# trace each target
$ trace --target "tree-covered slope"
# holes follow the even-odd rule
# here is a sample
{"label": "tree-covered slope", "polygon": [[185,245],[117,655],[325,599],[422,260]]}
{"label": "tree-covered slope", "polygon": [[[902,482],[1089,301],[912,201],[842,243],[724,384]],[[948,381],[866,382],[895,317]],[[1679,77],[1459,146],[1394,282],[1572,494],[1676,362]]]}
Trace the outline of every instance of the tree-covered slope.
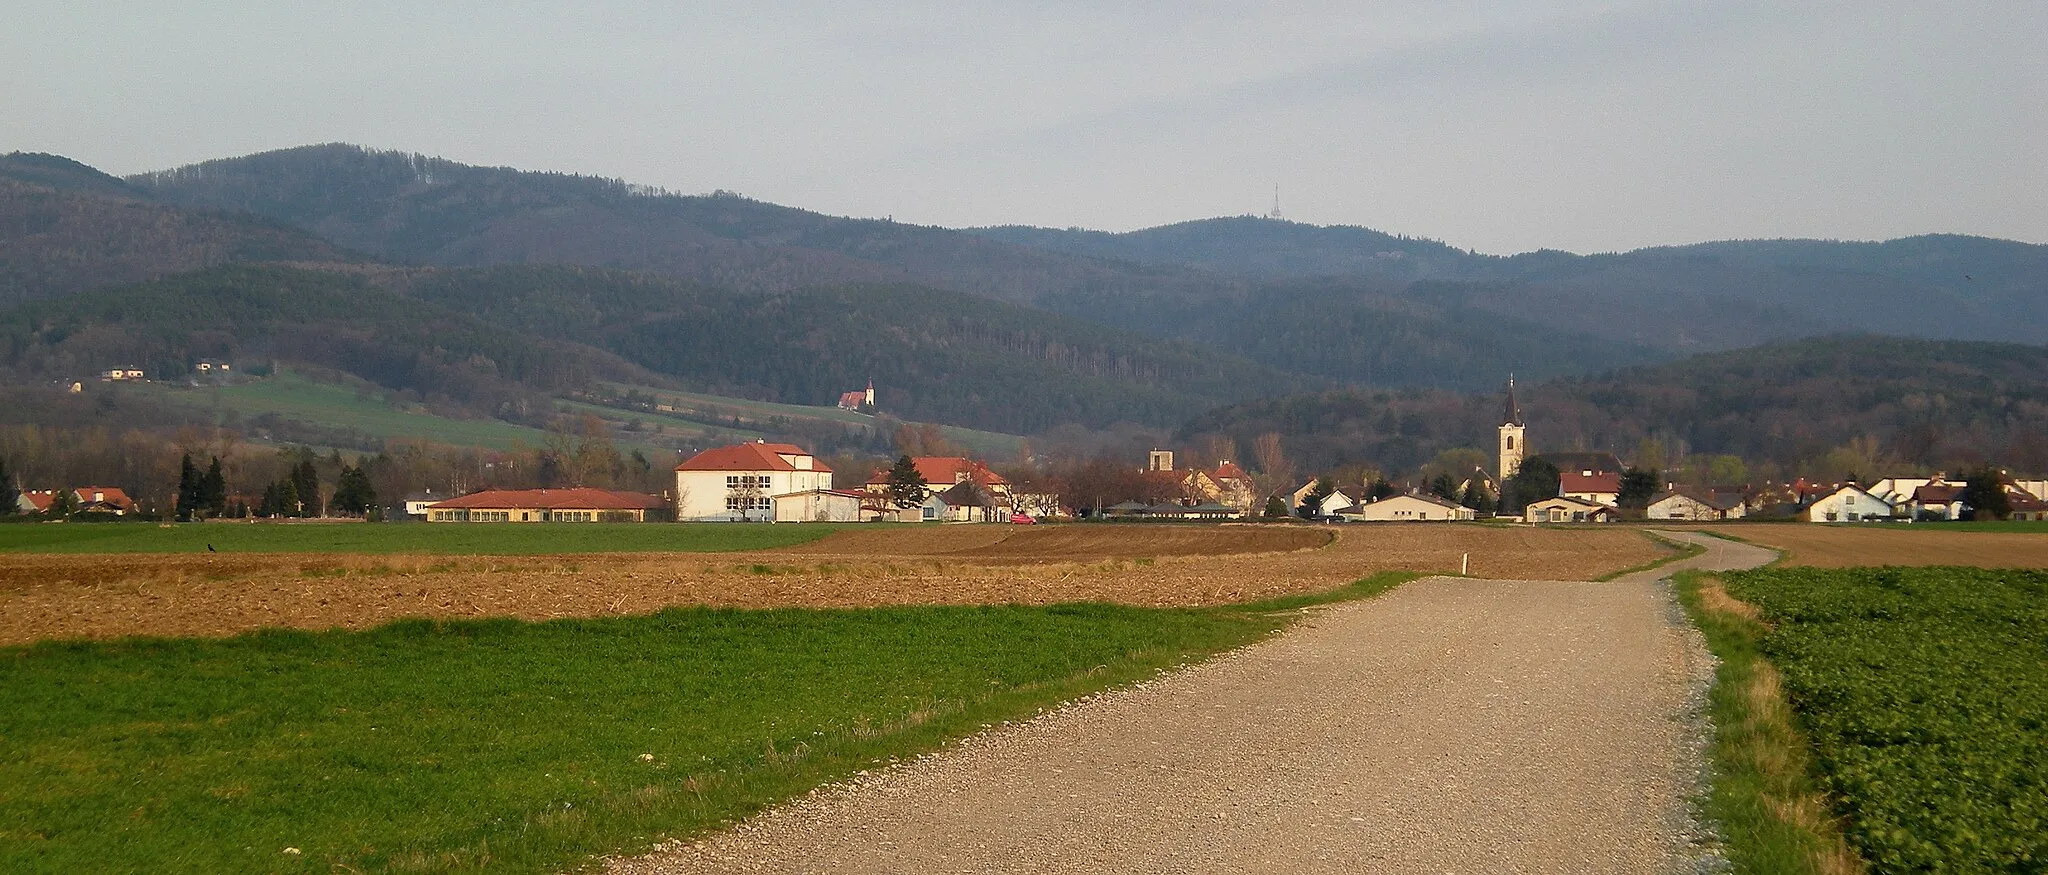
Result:
{"label": "tree-covered slope", "polygon": [[1012,305],[911,285],[849,285],[758,295],[745,295],[660,277],[591,269],[522,267],[412,273],[404,279],[409,294],[510,327],[601,347],[648,368],[716,393],[804,404],[829,404],[841,393],[876,380],[882,409],[904,417],[1022,433],[1071,422],[1100,427],[1120,420],[1169,423],[1213,404],[1306,387],[1314,382],[1209,349],[1152,338]]}
{"label": "tree-covered slope", "polygon": [[[1535,451],[1608,450],[1627,457],[1646,439],[1655,439],[1669,455],[1730,454],[1788,473],[1873,476],[1872,470],[1956,470],[1988,460],[2032,474],[2048,473],[2048,348],[2000,343],[1943,341],[1857,335],[1791,341],[1531,385],[1525,382],[1518,393],[1528,425],[1527,441]],[[1335,390],[1320,393],[1259,399],[1206,412],[1181,426],[1182,437],[1193,442],[1209,435],[1230,435],[1246,447],[1259,433],[1278,431],[1297,462],[1316,468],[1361,461],[1403,471],[1455,446],[1491,450],[1500,413],[1499,391],[1466,394],[1435,391],[1386,392]],[[1867,461],[1860,471],[1826,471],[1831,456]]]}
{"label": "tree-covered slope", "polygon": [[48,156],[12,155],[0,160],[0,306],[22,301],[48,298],[235,261],[337,261],[355,258],[331,244],[298,229],[249,215],[182,209],[142,199],[116,180],[69,161]]}

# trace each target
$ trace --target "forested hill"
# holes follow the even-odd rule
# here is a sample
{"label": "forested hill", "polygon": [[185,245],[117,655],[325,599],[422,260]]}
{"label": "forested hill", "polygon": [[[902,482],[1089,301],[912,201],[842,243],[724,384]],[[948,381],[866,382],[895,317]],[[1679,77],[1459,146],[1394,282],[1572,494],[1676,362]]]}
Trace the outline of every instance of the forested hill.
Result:
{"label": "forested hill", "polygon": [[78,163],[54,156],[16,153],[0,157],[0,306],[33,299],[50,298],[227,262],[284,260],[337,261],[357,258],[305,231],[247,214],[187,210],[149,201],[148,193]]}
{"label": "forested hill", "polygon": [[456,266],[543,262],[660,273],[743,292],[776,292],[841,283],[910,281],[1028,305],[1050,292],[1087,289],[1110,295],[1134,288],[1172,287],[1190,294],[1213,294],[1239,284],[1187,270],[1137,270],[1015,246],[949,230],[878,220],[833,217],[720,192],[706,196],[678,195],[607,178],[473,166],[418,154],[332,144],[275,151],[131,177],[129,182],[179,205],[246,211],[303,227],[341,244],[402,262]]}
{"label": "forested hill", "polygon": [[1183,266],[1244,278],[1301,279],[1341,276],[1403,284],[1418,281],[1458,304],[1563,330],[1590,332],[1607,340],[1682,352],[1740,347],[1775,339],[1851,331],[1937,338],[2048,343],[2048,246],[1957,235],[1932,235],[1869,243],[1804,240],[1726,241],[1590,256],[1547,250],[1506,257],[1479,255],[1434,241],[1400,237],[1362,228],[1240,217],[1189,222],[1123,233],[1012,227],[978,229],[973,232],[1006,242],[1160,267]]}
{"label": "forested hill", "polygon": [[[1656,439],[1670,454],[1735,454],[1749,460],[1761,474],[1869,475],[1872,470],[1959,470],[1987,459],[2034,475],[2048,472],[2048,347],[1981,342],[1951,342],[1863,336],[1839,336],[1788,342],[1621,370],[1594,377],[1562,378],[1518,389],[1531,448],[1542,450],[1609,450],[1628,458],[1646,437]],[[1229,435],[1246,447],[1261,432],[1278,431],[1298,464],[1316,470],[1359,461],[1405,471],[1452,447],[1480,448],[1491,454],[1501,396],[1433,391],[1389,392],[1339,390],[1252,401],[1204,413],[1182,426],[1181,438],[1193,442],[1213,434]]]}
{"label": "forested hill", "polygon": [[527,393],[575,391],[601,380],[662,384],[751,398],[821,406],[877,377],[882,408],[901,417],[1021,433],[1072,423],[1101,428],[1120,421],[1167,425],[1218,403],[1309,388],[1317,383],[1221,354],[994,302],[913,286],[836,287],[750,296],[661,277],[573,267],[517,266],[466,270],[376,267],[316,270],[270,265],[232,265],[0,311],[0,366],[17,380],[76,379],[113,366],[134,366],[174,378],[200,358],[311,364],[356,375],[380,385],[448,398],[490,415]]}

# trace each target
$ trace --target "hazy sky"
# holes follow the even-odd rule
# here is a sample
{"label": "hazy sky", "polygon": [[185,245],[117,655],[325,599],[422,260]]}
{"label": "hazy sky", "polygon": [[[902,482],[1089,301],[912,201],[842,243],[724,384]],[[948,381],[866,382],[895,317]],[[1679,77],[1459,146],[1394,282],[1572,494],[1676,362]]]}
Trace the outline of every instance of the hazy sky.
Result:
{"label": "hazy sky", "polygon": [[1124,230],[1200,217],[1266,212],[1279,184],[1284,214],[1300,221],[1362,225],[1498,253],[1550,247],[1592,252],[1733,237],[1810,236],[1869,239],[1948,230],[2048,243],[2048,3],[2041,0],[1599,2],[1595,0],[1414,0],[1336,3],[1080,2],[657,3],[387,3],[0,3],[0,150],[55,151],[120,175],[305,143],[340,141],[435,154],[464,162],[607,175],[694,193],[720,188],[825,212],[954,226],[1011,223]]}

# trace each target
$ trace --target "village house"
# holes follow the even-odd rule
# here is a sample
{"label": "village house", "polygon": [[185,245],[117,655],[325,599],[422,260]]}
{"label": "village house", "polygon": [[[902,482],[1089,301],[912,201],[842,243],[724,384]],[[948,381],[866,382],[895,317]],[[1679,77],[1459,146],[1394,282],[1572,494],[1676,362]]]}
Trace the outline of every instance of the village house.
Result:
{"label": "village house", "polygon": [[1528,504],[1524,509],[1523,520],[1529,523],[1602,523],[1615,521],[1619,515],[1614,507],[1573,497],[1560,496]]}
{"label": "village house", "polygon": [[868,497],[865,492],[827,489],[815,489],[800,492],[777,495],[772,498],[773,518],[777,521],[839,522],[862,522],[864,502]]}
{"label": "village house", "polygon": [[1476,515],[1473,510],[1432,495],[1416,494],[1402,494],[1386,497],[1347,508],[1341,513],[1346,519],[1364,522],[1410,522],[1472,520]]}
{"label": "village house", "polygon": [[1825,493],[1813,495],[1800,510],[1800,516],[1811,522],[1853,522],[1891,519],[1894,508],[1890,503],[1850,482]]}
{"label": "village house", "polygon": [[[1338,489],[1323,501],[1320,507],[1316,509],[1316,515],[1336,515],[1358,504],[1363,495],[1359,490],[1353,490],[1348,495],[1345,489]],[[1321,478],[1312,478],[1290,494],[1290,509],[1300,509],[1306,506],[1310,494],[1314,492]]]}
{"label": "village house", "polygon": [[555,522],[645,522],[650,514],[666,509],[668,503],[658,496],[585,487],[521,490],[486,490],[433,503],[425,509],[428,522],[501,522],[524,523]]}
{"label": "village house", "polygon": [[[89,486],[69,490],[72,494],[74,507],[80,512],[125,515],[136,510],[135,501],[119,487]],[[15,512],[23,514],[33,514],[46,513],[54,502],[57,494],[55,490],[23,490],[17,496]]]}
{"label": "village house", "polygon": [[831,469],[797,446],[759,441],[705,450],[676,466],[676,518],[680,521],[762,521],[795,522],[803,519],[778,517],[775,500],[777,496],[831,489]]}
{"label": "village house", "polygon": [[[973,482],[995,495],[1007,498],[1013,490],[1009,481],[990,470],[985,463],[965,457],[948,457],[926,456],[912,458],[912,463],[930,490],[936,492],[946,490],[959,483]],[[888,469],[879,469],[864,486],[867,493],[881,495],[888,492]]]}
{"label": "village house", "polygon": [[1962,519],[1965,508],[1964,495],[1967,485],[1931,482],[1919,486],[1914,490],[1907,505],[1910,518],[1916,520],[1935,520],[1950,521]]}
{"label": "village house", "polygon": [[1590,468],[1586,468],[1576,471],[1560,471],[1559,495],[1599,504],[1613,506],[1618,504],[1620,489],[1620,477],[1618,473],[1597,471]]}
{"label": "village house", "polygon": [[1008,498],[996,494],[972,479],[962,481],[928,496],[923,506],[923,519],[929,521],[956,522],[1007,522],[1013,512]]}
{"label": "village house", "polygon": [[402,510],[405,515],[417,519],[426,520],[428,509],[435,504],[452,496],[445,495],[437,495],[430,488],[424,491],[409,493],[402,500]]}
{"label": "village house", "polygon": [[1717,521],[1743,518],[1746,509],[1743,497],[1738,494],[1681,488],[1659,492],[1651,498],[1646,508],[1646,517],[1651,520]]}

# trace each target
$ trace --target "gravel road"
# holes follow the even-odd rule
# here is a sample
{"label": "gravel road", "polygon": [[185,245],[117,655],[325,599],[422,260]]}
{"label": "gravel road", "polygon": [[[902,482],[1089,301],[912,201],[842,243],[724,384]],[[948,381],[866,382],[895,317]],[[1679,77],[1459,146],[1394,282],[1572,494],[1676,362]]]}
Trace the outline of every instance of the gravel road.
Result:
{"label": "gravel road", "polygon": [[1685,801],[1697,784],[1704,727],[1697,712],[1712,663],[1661,579],[1675,567],[1739,568],[1769,560],[1770,552],[1689,533],[1669,537],[1709,544],[1709,552],[1679,565],[1606,583],[1425,578],[1374,600],[1322,608],[1281,636],[1149,682],[1072,704],[1024,725],[991,731],[945,751],[814,793],[721,834],[607,865],[613,873],[774,872],[778,873],[1671,872],[1704,869]]}

